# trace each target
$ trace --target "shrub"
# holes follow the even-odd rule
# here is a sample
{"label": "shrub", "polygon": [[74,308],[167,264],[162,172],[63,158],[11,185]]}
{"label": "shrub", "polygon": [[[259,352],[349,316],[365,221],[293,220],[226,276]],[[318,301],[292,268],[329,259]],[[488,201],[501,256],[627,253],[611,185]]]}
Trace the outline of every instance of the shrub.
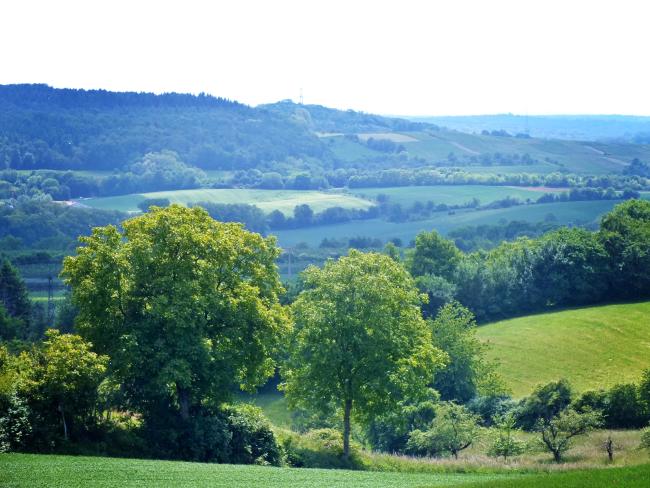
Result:
{"label": "shrub", "polygon": [[32,430],[29,418],[30,411],[25,402],[14,393],[4,398],[0,398],[0,452],[6,452],[18,450],[25,447]]}
{"label": "shrub", "polygon": [[551,382],[545,385],[538,386],[531,395],[522,401],[517,416],[517,422],[520,427],[526,430],[533,430],[539,420],[549,421],[569,406],[571,402],[572,392],[568,381],[563,378],[556,382]]}
{"label": "shrub", "polygon": [[645,449],[650,449],[650,427],[647,427],[643,429],[641,433],[641,437],[640,448]]}
{"label": "shrub", "polygon": [[350,453],[347,459],[343,457],[343,440],[341,432],[335,429],[324,428],[312,430],[302,435],[287,431],[281,431],[279,435],[282,448],[284,452],[284,458],[287,465],[294,467],[321,468],[326,469],[363,469],[363,463],[359,454],[360,446],[352,440],[350,447]]}
{"label": "shrub", "polygon": [[525,443],[515,437],[517,432],[516,425],[516,420],[513,414],[510,414],[494,419],[495,427],[488,449],[488,455],[495,457],[503,457],[506,462],[508,458],[522,454],[525,450]]}
{"label": "shrub", "polygon": [[406,449],[413,454],[432,456],[448,452],[457,459],[459,452],[469,447],[478,436],[478,417],[467,410],[464,406],[449,402],[442,402],[436,410],[436,416],[427,431],[415,430],[410,434]]}
{"label": "shrub", "polygon": [[237,464],[262,464],[279,466],[281,462],[281,451],[269,422],[263,414],[260,408],[252,405],[242,404],[226,407],[225,412],[231,437],[229,462]]}

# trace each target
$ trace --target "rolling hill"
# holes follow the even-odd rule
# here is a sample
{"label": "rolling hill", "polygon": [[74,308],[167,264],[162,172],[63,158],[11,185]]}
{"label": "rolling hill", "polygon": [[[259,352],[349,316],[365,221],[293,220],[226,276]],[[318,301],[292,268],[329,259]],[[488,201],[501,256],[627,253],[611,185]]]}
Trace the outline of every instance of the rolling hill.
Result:
{"label": "rolling hill", "polygon": [[577,391],[608,387],[618,383],[637,381],[644,369],[650,368],[650,302],[589,307],[521,317],[485,325],[478,329],[478,337],[491,346],[489,357],[500,362],[499,371],[516,398],[530,393],[535,386],[562,378],[568,379]]}

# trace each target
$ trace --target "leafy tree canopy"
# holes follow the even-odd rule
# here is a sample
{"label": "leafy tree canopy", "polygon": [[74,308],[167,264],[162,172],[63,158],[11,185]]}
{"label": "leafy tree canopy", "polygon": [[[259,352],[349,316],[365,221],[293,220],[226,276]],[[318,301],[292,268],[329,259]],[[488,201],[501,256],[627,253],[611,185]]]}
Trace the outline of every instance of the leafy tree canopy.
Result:
{"label": "leafy tree canopy", "polygon": [[201,207],[187,208],[173,205],[166,208],[153,208],[149,213],[123,222],[123,234],[112,226],[94,229],[91,236],[82,238],[76,256],[66,258],[62,274],[66,283],[72,287],[73,301],[79,309],[77,324],[80,333],[91,340],[99,351],[111,356],[111,370],[123,383],[130,400],[146,412],[168,402],[172,411],[180,411],[181,418],[188,418],[195,407],[208,403],[218,404],[227,398],[232,385],[236,383],[250,390],[274,373],[274,355],[282,338],[291,328],[286,314],[277,299],[282,290],[275,262],[279,252],[274,239],[247,232],[238,224],[216,222]]}

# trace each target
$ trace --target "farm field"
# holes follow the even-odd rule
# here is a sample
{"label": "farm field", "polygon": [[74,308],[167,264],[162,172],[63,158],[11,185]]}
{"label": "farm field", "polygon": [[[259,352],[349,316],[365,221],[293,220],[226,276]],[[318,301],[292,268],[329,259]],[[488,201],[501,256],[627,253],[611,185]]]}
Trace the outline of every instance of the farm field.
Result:
{"label": "farm field", "polygon": [[[410,156],[422,158],[430,163],[446,161],[450,153],[463,157],[500,153],[504,155],[527,154],[537,161],[531,165],[519,166],[516,172],[537,173],[549,173],[562,170],[582,174],[594,174],[619,173],[634,158],[645,160],[650,157],[650,145],[619,143],[605,143],[550,139],[504,137],[466,133],[450,130],[375,134],[375,138],[383,138],[402,143]],[[347,161],[353,161],[361,157],[374,155],[376,158],[377,152],[342,136],[327,137],[329,147],[337,157]],[[470,166],[463,168],[470,172],[490,172],[490,166]],[[365,134],[357,134],[362,141]],[[508,172],[507,167],[501,172]]]}
{"label": "farm field", "polygon": [[42,455],[0,454],[0,486],[34,488],[66,488],[91,486],[95,488],[176,487],[181,486],[221,488],[247,488],[254,486],[292,488],[314,488],[323,487],[332,488],[427,487],[467,486],[480,481],[502,480],[516,475],[493,474],[411,473],[282,468],[238,465],[221,465],[184,462]]}
{"label": "farm field", "polygon": [[576,391],[610,387],[618,383],[637,381],[644,369],[650,368],[650,302],[609,305],[567,310],[517,318],[494,323],[479,327],[478,338],[492,346],[487,356],[500,362],[498,370],[516,398],[530,393],[535,386],[562,378],[568,379]]}
{"label": "farm field", "polygon": [[521,220],[531,222],[540,222],[553,215],[557,223],[566,225],[583,224],[594,222],[621,201],[615,200],[609,201],[583,201],[514,206],[509,208],[486,210],[459,210],[454,213],[440,212],[430,219],[419,221],[396,223],[375,219],[299,229],[275,231],[281,246],[290,247],[302,242],[314,247],[319,245],[323,238],[348,238],[358,236],[364,236],[381,239],[385,241],[398,237],[406,244],[420,232],[434,230],[444,234],[455,228],[485,224],[496,224],[503,220]]}
{"label": "farm field", "polygon": [[146,199],[153,198],[167,198],[170,202],[185,205],[192,203],[205,202],[232,204],[252,204],[256,205],[268,213],[274,210],[279,210],[287,215],[292,215],[294,207],[301,204],[309,204],[316,213],[335,206],[346,208],[367,209],[374,203],[354,196],[340,193],[315,191],[242,189],[197,189],[188,190],[165,191],[125,195],[121,196],[83,199],[76,202],[86,206],[103,209],[118,210],[126,212],[139,212],[138,204]]}
{"label": "farm field", "polygon": [[499,472],[461,473],[389,472],[283,468],[237,465],[224,465],[169,461],[161,461],[92,457],[16,454],[0,454],[0,485],[15,488],[66,488],[92,486],[99,488],[153,487],[158,488],[183,486],[221,488],[247,488],[251,486],[294,488],[380,488],[388,487],[413,488],[457,487],[462,488],[530,487],[559,488],[593,488],[619,486],[628,488],[645,487],[650,476],[650,465],[644,465],[562,472],[546,472],[531,474],[521,474],[505,471]]}
{"label": "farm field", "polygon": [[376,199],[379,194],[388,195],[390,203],[398,203],[403,206],[409,206],[418,201],[423,202],[432,201],[437,204],[442,203],[449,205],[460,205],[477,198],[481,204],[487,204],[508,197],[517,198],[524,201],[528,199],[535,200],[547,192],[560,192],[564,190],[535,189],[501,186],[473,185],[432,185],[430,186],[392,187],[383,188],[379,187],[351,189],[350,193],[361,198]]}

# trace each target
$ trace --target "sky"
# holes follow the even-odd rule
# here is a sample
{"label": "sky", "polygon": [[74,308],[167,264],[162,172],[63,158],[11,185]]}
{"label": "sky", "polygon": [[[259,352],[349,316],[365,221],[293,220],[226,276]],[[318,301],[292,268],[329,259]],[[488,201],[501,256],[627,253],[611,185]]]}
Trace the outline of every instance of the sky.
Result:
{"label": "sky", "polygon": [[650,2],[639,0],[474,0],[402,0],[396,1],[282,0],[180,1],[112,0],[56,1],[2,0],[0,7],[0,83],[46,83],[55,87],[90,88],[125,91],[209,93],[253,105],[287,99],[298,101],[302,90],[304,103],[376,113],[401,115],[534,114],[625,114],[650,115],[650,67],[648,51],[650,44]]}

